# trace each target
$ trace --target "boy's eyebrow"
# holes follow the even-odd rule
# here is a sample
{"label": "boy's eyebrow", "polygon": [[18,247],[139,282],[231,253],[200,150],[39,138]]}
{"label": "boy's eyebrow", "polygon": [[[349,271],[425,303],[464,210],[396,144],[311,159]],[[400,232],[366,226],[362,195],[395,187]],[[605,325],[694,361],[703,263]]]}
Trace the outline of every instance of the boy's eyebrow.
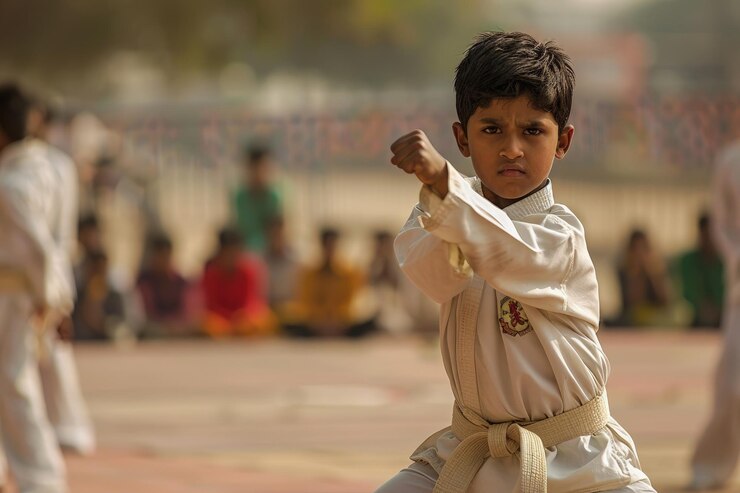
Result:
{"label": "boy's eyebrow", "polygon": [[[517,122],[518,126],[523,127],[540,127],[545,126],[547,119],[532,119],[534,120],[523,121]],[[482,117],[478,120],[482,123],[486,123],[500,125],[502,124],[502,121],[496,118],[492,117]]]}
{"label": "boy's eyebrow", "polygon": [[526,121],[520,123],[520,126],[525,127],[538,127],[545,126],[545,122],[548,120],[540,119],[536,119],[532,120]]}

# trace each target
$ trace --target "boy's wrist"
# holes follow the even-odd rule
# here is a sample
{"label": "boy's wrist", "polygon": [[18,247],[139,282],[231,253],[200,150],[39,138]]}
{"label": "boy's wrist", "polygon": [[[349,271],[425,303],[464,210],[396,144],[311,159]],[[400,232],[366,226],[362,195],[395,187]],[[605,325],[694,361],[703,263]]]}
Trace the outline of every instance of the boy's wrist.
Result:
{"label": "boy's wrist", "polygon": [[448,185],[449,178],[448,163],[446,162],[438,175],[434,183],[429,186],[440,198],[445,198],[449,190]]}

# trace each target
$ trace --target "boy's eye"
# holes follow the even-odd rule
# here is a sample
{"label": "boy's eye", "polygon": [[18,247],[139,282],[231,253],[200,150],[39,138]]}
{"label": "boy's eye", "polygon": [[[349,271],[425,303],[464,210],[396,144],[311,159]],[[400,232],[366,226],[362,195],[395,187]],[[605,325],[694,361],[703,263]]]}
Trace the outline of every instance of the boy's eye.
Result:
{"label": "boy's eye", "polygon": [[525,130],[525,134],[528,135],[538,135],[542,133],[542,130],[538,128],[528,128]]}
{"label": "boy's eye", "polygon": [[494,126],[488,126],[484,128],[483,127],[483,132],[489,134],[493,134],[500,133],[500,129],[498,127]]}

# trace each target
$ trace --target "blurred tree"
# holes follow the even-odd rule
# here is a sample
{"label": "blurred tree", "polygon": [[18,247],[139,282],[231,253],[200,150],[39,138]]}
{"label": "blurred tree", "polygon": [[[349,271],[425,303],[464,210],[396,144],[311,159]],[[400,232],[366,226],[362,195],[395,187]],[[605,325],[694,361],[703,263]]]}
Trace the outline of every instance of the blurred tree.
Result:
{"label": "blurred tree", "polygon": [[452,2],[441,0],[409,0],[402,2],[390,0],[212,0],[157,0],[149,2],[128,2],[124,0],[0,0],[0,72],[43,81],[65,91],[85,95],[103,94],[110,89],[96,78],[117,52],[137,53],[160,71],[170,87],[193,78],[212,78],[229,63],[242,62],[253,68],[258,77],[277,72],[308,72],[339,81],[365,85],[399,82],[414,84],[438,80],[448,81],[454,64],[474,34],[482,28],[479,12],[495,3],[483,0],[463,0]]}

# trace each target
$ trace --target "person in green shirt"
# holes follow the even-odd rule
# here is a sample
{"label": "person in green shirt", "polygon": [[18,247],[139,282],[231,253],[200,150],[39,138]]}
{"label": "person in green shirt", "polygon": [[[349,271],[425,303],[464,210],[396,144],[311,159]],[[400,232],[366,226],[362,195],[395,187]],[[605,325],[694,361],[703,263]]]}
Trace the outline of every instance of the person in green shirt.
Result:
{"label": "person in green shirt", "polygon": [[274,166],[272,152],[268,147],[261,145],[252,145],[246,149],[243,160],[244,172],[244,181],[235,191],[233,203],[236,226],[244,240],[244,249],[256,253],[261,254],[265,251],[267,231],[270,224],[274,219],[282,216],[283,212],[282,198],[277,186],[273,181],[272,171]]}
{"label": "person in green shirt", "polygon": [[710,227],[710,218],[708,214],[702,214],[698,222],[698,243],[697,247],[679,256],[676,267],[681,286],[682,295],[692,306],[694,313],[691,327],[710,327],[719,328],[724,295],[724,286],[723,265],[713,240]]}

